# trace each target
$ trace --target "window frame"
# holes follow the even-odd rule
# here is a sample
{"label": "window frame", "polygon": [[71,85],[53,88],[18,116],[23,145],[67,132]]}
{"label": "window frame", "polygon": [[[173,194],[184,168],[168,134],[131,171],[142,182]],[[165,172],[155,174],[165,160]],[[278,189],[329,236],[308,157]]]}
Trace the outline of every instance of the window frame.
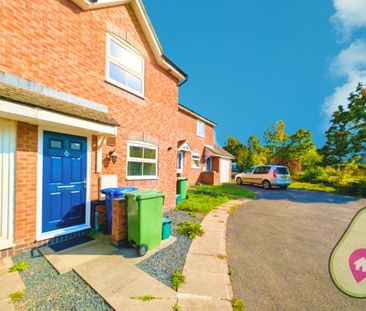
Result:
{"label": "window frame", "polygon": [[[105,79],[106,81],[133,94],[142,98],[144,98],[145,90],[145,57],[138,51],[132,46],[125,41],[107,32],[106,41],[106,46]],[[142,63],[142,71],[141,76],[136,72],[130,69],[112,56],[110,54],[110,40],[114,41],[123,48],[133,53],[141,59]],[[141,89],[142,89],[141,93],[132,88],[117,81],[110,77],[109,66],[110,62],[119,67],[130,74],[131,74],[139,79],[141,79],[142,83]]]}
{"label": "window frame", "polygon": [[[197,136],[198,136],[202,138],[205,138],[205,131],[206,123],[203,121],[198,119],[197,122],[197,130],[196,128]],[[200,124],[203,124],[203,133],[201,136],[200,129]]]}
{"label": "window frame", "polygon": [[[143,142],[131,141],[127,143],[127,149],[126,170],[126,179],[129,180],[154,180],[158,179],[159,158],[158,151],[158,147],[159,146]],[[150,175],[132,176],[128,175],[128,163],[130,162],[147,163],[152,163],[156,164],[156,174],[154,175]],[[156,158],[154,159],[148,159],[132,157],[130,155],[130,148],[131,146],[143,148],[146,148],[155,150],[156,154]]]}
{"label": "window frame", "polygon": [[[199,153],[193,153],[192,151],[191,162],[191,168],[194,169],[200,169],[201,157]],[[193,159],[194,157],[198,157],[199,165],[197,166],[194,165],[194,161]]]}

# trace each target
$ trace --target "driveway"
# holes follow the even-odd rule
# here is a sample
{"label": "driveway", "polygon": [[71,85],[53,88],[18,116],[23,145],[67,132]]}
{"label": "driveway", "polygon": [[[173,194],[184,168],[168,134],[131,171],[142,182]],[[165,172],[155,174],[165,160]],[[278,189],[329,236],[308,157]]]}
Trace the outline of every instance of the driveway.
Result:
{"label": "driveway", "polygon": [[319,192],[290,189],[286,190],[264,190],[254,187],[244,186],[257,193],[257,199],[238,209],[229,219],[227,230],[227,247],[229,258],[229,264],[234,271],[233,279],[234,294],[244,300],[248,310],[366,310],[366,299],[361,300],[348,297],[342,293],[333,285],[328,272],[328,261],[330,253],[351,220],[358,210],[366,206],[366,200],[359,199]]}

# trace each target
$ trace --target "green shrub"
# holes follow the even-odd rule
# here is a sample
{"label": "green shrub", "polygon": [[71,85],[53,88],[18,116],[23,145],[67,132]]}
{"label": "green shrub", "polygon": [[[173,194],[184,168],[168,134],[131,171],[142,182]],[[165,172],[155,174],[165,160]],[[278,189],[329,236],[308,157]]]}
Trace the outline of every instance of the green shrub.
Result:
{"label": "green shrub", "polygon": [[10,272],[14,272],[18,271],[19,272],[25,271],[28,267],[28,263],[26,262],[19,262],[15,264],[11,267],[10,267],[8,271]]}
{"label": "green shrub", "polygon": [[177,225],[177,232],[182,235],[189,237],[190,239],[194,239],[197,236],[202,236],[204,233],[203,228],[202,230],[200,222],[194,222],[184,221]]}
{"label": "green shrub", "polygon": [[177,271],[173,273],[171,277],[172,287],[173,289],[177,291],[180,286],[185,283],[185,277],[182,273],[181,271]]}
{"label": "green shrub", "polygon": [[244,311],[245,309],[245,305],[244,303],[240,298],[234,297],[231,302],[232,304],[233,311]]}

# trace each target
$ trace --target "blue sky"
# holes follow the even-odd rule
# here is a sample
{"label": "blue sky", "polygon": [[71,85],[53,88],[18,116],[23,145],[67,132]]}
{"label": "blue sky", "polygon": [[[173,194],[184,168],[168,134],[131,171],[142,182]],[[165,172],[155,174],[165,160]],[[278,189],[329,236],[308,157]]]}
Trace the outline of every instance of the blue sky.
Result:
{"label": "blue sky", "polygon": [[281,120],[285,121],[290,134],[303,126],[313,132],[315,142],[320,146],[324,143],[324,134],[330,114],[338,105],[346,102],[347,94],[356,87],[357,81],[366,81],[366,0],[327,0],[233,1],[231,7],[220,1],[209,1],[145,0],[144,2],[151,20],[167,55],[189,75],[189,80],[180,90],[180,102],[218,123],[217,132],[218,143],[224,144],[228,136],[234,136],[245,142],[250,135],[254,134],[260,137],[270,124]]}

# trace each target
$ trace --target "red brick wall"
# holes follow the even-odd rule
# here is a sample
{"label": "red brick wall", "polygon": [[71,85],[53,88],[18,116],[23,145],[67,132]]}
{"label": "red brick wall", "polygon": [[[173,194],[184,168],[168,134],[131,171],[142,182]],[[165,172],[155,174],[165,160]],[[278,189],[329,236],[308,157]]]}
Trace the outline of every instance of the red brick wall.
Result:
{"label": "red brick wall", "polygon": [[[166,207],[171,207],[175,205],[176,136],[174,129],[177,123],[178,91],[177,80],[157,65],[156,61],[132,10],[129,5],[84,12],[70,1],[38,0],[29,2],[25,0],[9,1],[0,0],[1,5],[0,18],[0,70],[104,105],[109,106],[109,112],[120,124],[116,147],[103,147],[104,158],[112,148],[117,150],[119,156],[116,164],[104,164],[102,174],[118,174],[120,185],[132,184],[138,187],[155,188],[166,192]],[[140,98],[110,84],[105,82],[106,33],[108,29],[125,38],[145,55],[145,99]],[[127,182],[126,177],[126,158],[128,135],[131,131],[148,134],[159,142],[159,179],[151,182]],[[92,199],[98,198],[98,176],[95,172],[95,156],[94,154],[92,172]]]}
{"label": "red brick wall", "polygon": [[[162,190],[166,195],[165,208],[175,207],[177,137],[175,129],[178,122],[178,81],[158,65],[133,12],[129,5],[84,12],[70,1],[38,0],[30,1],[22,0],[12,1],[0,0],[0,71],[9,73],[70,94],[84,98],[109,107],[109,113],[122,125],[119,129],[115,147],[103,146],[103,156],[104,160],[110,150],[115,149],[119,155],[116,164],[103,162],[102,174],[118,174],[120,186],[131,185],[141,188],[152,188]],[[37,152],[37,126],[19,122],[18,126],[17,157],[15,235],[16,243],[20,248],[34,243],[36,236],[36,204]],[[106,82],[105,75],[106,35],[108,31],[125,39],[145,56],[145,98],[140,98]],[[147,134],[158,141],[159,155],[158,179],[151,181],[126,181],[126,157],[128,137],[131,132]],[[98,198],[98,174],[95,170],[96,166],[96,137],[93,137],[92,168],[92,200]]]}
{"label": "red brick wall", "polygon": [[204,145],[213,145],[214,141],[214,130],[213,126],[206,124],[205,127],[205,138],[197,137],[197,118],[183,111],[179,110],[178,114],[179,126],[179,130],[177,136],[178,140],[182,140],[186,139],[189,146],[191,147],[192,151],[198,152],[201,156],[200,169],[192,169],[192,154],[189,152],[184,152],[183,171],[181,175],[188,178],[188,184],[193,185],[200,182],[200,176],[202,171],[205,166]]}
{"label": "red brick wall", "polygon": [[36,239],[36,221],[37,199],[37,191],[36,187],[37,183],[37,166],[38,144],[38,127],[36,126],[21,122],[17,122],[16,167],[16,184],[15,207],[15,240],[17,245],[32,242]]}

